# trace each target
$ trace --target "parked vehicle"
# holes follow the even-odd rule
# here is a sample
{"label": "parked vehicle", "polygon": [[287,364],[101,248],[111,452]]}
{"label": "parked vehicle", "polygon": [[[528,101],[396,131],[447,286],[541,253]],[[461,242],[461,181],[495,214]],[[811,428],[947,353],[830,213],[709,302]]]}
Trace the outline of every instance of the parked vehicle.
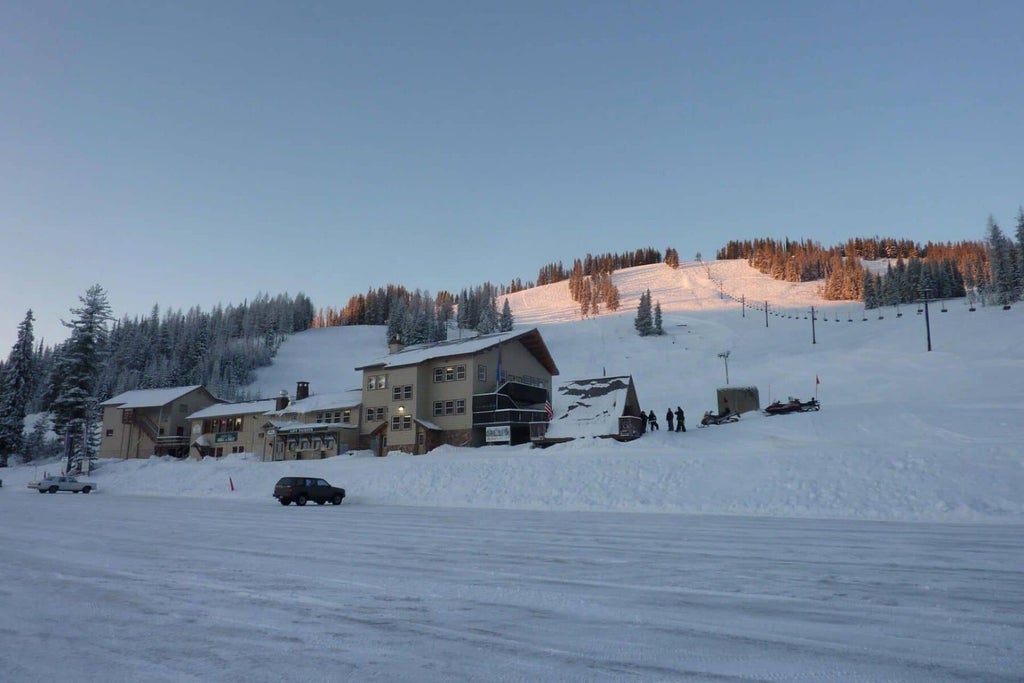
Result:
{"label": "parked vehicle", "polygon": [[53,494],[59,491],[69,491],[75,493],[83,493],[87,494],[91,491],[97,490],[97,486],[94,482],[81,480],[74,476],[49,476],[41,480],[28,483],[28,488],[33,488],[39,491],[39,493],[49,493]]}
{"label": "parked vehicle", "polygon": [[320,505],[330,502],[335,505],[340,505],[346,495],[345,489],[330,485],[326,480],[319,478],[293,477],[282,477],[275,486],[273,496],[278,499],[281,504],[286,506],[293,502],[300,506],[304,506],[307,501],[313,501]]}
{"label": "parked vehicle", "polygon": [[787,402],[773,401],[763,412],[768,416],[798,412],[807,412],[820,410],[820,405],[817,399],[813,398],[805,402],[800,401],[798,398],[790,397]]}
{"label": "parked vehicle", "polygon": [[698,426],[702,428],[711,425],[720,425],[738,421],[740,417],[739,413],[735,413],[727,409],[720,414],[716,414],[709,410],[705,412]]}

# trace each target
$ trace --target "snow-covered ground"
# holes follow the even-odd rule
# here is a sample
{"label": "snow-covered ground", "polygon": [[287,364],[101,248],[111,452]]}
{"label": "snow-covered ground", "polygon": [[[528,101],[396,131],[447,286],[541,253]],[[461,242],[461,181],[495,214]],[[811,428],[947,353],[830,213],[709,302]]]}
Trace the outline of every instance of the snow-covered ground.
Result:
{"label": "snow-covered ground", "polygon": [[[623,311],[581,320],[563,282],[509,296],[518,329],[539,327],[564,380],[632,374],[642,406],[659,414],[680,405],[687,412],[687,433],[653,432],[630,444],[590,438],[536,451],[525,446],[437,450],[426,456],[373,457],[364,452],[307,463],[262,463],[243,455],[203,461],[104,461],[93,475],[101,490],[88,496],[39,496],[24,484],[56,466],[51,462],[0,470],[0,628],[11,647],[0,648],[0,678],[7,680],[280,680],[699,680],[729,678],[772,680],[1019,680],[1024,656],[1024,307],[967,309],[963,301],[931,302],[931,352],[926,351],[925,317],[913,306],[872,312],[819,300],[816,285],[774,282],[738,261],[634,268],[615,274]],[[314,394],[358,388],[357,367],[386,353],[383,328],[336,328],[296,334],[252,386],[254,396],[270,397],[307,379]],[[758,387],[762,400],[819,394],[821,412],[771,417],[749,412],[736,424],[698,429],[697,422],[726,381],[725,350],[730,385]],[[346,487],[350,496],[341,508],[281,508],[269,497],[276,478],[300,470]],[[633,329],[636,303],[647,288],[663,309],[665,337],[640,339]],[[289,656],[315,667],[293,677]],[[741,313],[740,296],[770,308]],[[310,560],[293,560],[294,548],[309,549]],[[812,335],[811,305],[820,311]]]}
{"label": "snow-covered ground", "polygon": [[270,499],[150,497],[110,491],[85,496],[40,494],[6,490],[0,534],[0,678],[5,681],[250,681],[582,682],[628,681],[1019,681],[1024,654],[1024,536],[1019,525],[972,525],[590,512],[557,512],[379,505],[355,498],[340,506],[281,507]]}

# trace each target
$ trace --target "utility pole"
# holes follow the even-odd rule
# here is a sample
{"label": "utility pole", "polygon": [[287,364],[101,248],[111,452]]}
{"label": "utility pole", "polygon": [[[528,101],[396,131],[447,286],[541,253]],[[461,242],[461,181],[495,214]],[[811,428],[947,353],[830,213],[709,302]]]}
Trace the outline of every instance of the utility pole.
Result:
{"label": "utility pole", "polygon": [[730,353],[729,349],[725,351],[720,353],[719,352],[718,357],[723,358],[725,364],[726,384],[727,386],[729,383],[728,364],[728,360]]}
{"label": "utility pole", "polygon": [[930,290],[925,287],[922,291],[924,302],[924,307],[926,326],[927,349],[928,353],[932,351],[932,347],[930,333],[930,328],[929,311],[928,306]]}
{"label": "utility pole", "polygon": [[813,306],[811,306],[811,313],[812,335],[812,344],[816,344],[815,316],[815,310]]}
{"label": "utility pole", "polygon": [[769,325],[768,316],[769,313],[768,302],[767,299],[764,303],[766,329]]}
{"label": "utility pole", "polygon": [[745,295],[741,295],[741,305],[742,313],[741,317],[745,317]]}

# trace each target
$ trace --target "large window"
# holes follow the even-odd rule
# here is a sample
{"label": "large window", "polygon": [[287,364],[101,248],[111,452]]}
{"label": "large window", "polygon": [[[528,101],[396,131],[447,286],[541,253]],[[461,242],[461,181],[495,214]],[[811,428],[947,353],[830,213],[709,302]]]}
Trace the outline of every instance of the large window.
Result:
{"label": "large window", "polygon": [[464,381],[466,378],[466,365],[461,365],[434,368],[434,383],[457,381]]}
{"label": "large window", "polygon": [[479,365],[477,368],[477,380],[482,382],[487,380],[487,367],[484,365]]}
{"label": "large window", "polygon": [[412,398],[413,392],[413,385],[401,385],[392,387],[392,400],[408,400]]}
{"label": "large window", "polygon": [[387,386],[387,375],[368,375],[366,382],[366,390],[376,390],[385,389]]}
{"label": "large window", "polygon": [[240,416],[237,417],[223,418],[215,418],[208,421],[204,426],[205,431],[209,433],[213,433],[233,431],[241,431],[243,427],[243,418]]}
{"label": "large window", "polygon": [[412,420],[411,416],[393,416],[391,419],[391,431],[406,430],[410,430],[412,427]]}
{"label": "large window", "polygon": [[462,415],[466,413],[466,403],[464,399],[455,399],[457,400],[437,401],[433,402],[433,414],[435,417],[439,416]]}
{"label": "large window", "polygon": [[366,408],[366,422],[378,422],[386,420],[387,409],[383,407],[378,407],[376,408]]}

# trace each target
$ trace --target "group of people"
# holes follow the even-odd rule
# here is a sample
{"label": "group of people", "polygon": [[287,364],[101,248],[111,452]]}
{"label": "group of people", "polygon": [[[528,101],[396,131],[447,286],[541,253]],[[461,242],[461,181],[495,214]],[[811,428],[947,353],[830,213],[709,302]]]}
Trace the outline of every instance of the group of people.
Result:
{"label": "group of people", "polygon": [[[674,412],[670,407],[667,411],[665,418],[667,427],[667,431],[686,432],[685,421],[685,414],[681,407],[677,406]],[[660,429],[656,415],[652,409],[649,413],[641,412],[641,418],[643,425],[643,431],[645,432],[649,429],[653,431]]]}

